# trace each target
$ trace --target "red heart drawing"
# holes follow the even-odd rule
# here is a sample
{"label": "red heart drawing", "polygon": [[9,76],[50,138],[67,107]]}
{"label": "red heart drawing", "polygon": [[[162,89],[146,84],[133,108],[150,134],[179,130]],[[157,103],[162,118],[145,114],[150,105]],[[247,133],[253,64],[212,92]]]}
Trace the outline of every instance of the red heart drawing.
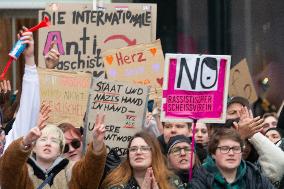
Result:
{"label": "red heart drawing", "polygon": [[156,80],[162,88],[163,82],[163,77],[159,78],[156,78]]}

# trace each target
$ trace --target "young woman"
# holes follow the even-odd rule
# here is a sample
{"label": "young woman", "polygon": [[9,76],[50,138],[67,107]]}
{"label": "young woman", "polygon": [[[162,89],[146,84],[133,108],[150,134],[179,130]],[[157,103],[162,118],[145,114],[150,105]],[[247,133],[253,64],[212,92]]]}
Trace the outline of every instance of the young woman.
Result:
{"label": "young woman", "polygon": [[32,128],[26,136],[18,139],[11,143],[1,158],[0,168],[1,172],[0,175],[1,187],[7,189],[15,189],[19,188],[26,189],[44,188],[59,189],[80,189],[91,188],[95,189],[99,187],[100,180],[103,174],[104,166],[106,158],[106,148],[103,141],[104,141],[105,130],[104,125],[104,116],[101,118],[97,115],[96,124],[93,134],[93,141],[89,146],[85,156],[81,160],[74,163],[61,157],[62,153],[64,149],[65,141],[63,132],[57,127],[53,125],[45,126],[42,120],[39,122],[37,127]]}
{"label": "young woman", "polygon": [[79,130],[71,124],[69,123],[61,123],[58,127],[63,131],[65,139],[65,145],[63,153],[64,157],[72,161],[77,161],[81,159],[83,155],[83,151],[82,153],[83,147],[83,143],[81,134]]}
{"label": "young woman", "polygon": [[161,152],[159,144],[157,140],[151,135],[145,132],[141,132],[134,135],[133,139],[129,142],[128,151],[127,157],[125,161],[111,172],[110,173],[103,182],[101,188],[108,189],[126,189],[131,188],[140,189],[167,189],[176,188],[180,185],[182,185],[181,181],[171,172],[167,168],[163,154]]}

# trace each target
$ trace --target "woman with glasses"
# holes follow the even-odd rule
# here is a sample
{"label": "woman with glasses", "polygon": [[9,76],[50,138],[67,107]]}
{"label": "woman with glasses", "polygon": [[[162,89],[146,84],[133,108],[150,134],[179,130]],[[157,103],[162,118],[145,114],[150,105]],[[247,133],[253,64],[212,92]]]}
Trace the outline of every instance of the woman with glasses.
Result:
{"label": "woman with glasses", "polygon": [[63,131],[66,143],[64,149],[63,153],[64,157],[72,161],[77,161],[81,159],[83,154],[82,151],[82,137],[80,131],[70,123],[61,123],[58,127]]}
{"label": "woman with glasses", "polygon": [[235,129],[229,128],[224,128],[220,129],[213,134],[209,142],[208,149],[209,153],[211,156],[207,158],[205,164],[200,168],[196,171],[193,177],[190,188],[195,189],[206,189],[210,188],[215,189],[227,188],[246,189],[270,189],[275,188],[266,177],[262,175],[259,169],[252,164],[248,162],[242,161],[242,154],[244,143],[239,134]]}
{"label": "woman with glasses", "polygon": [[101,188],[108,189],[168,189],[177,188],[181,185],[181,181],[170,171],[167,168],[164,157],[161,151],[158,141],[151,135],[145,132],[140,132],[135,134],[128,146],[128,153],[125,161],[111,172],[110,173],[103,182]]}
{"label": "woman with glasses", "polygon": [[[171,137],[168,143],[167,148],[167,156],[168,164],[169,168],[173,170],[179,177],[183,183],[184,187],[188,187],[187,186],[189,179],[189,172],[191,160],[191,140],[187,137],[183,135],[177,135],[172,137]],[[200,166],[200,162],[194,151],[192,159],[192,168],[194,168]]]}

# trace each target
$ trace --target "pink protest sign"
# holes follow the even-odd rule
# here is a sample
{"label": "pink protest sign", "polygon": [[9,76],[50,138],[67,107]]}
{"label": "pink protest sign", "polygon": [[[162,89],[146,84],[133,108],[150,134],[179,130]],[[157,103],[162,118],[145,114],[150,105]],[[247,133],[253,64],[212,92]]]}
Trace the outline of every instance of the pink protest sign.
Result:
{"label": "pink protest sign", "polygon": [[220,123],[225,122],[227,98],[230,67],[231,57],[227,55],[208,55],[186,54],[166,54],[165,63],[162,106],[161,117],[162,121],[183,122],[191,122],[194,120],[198,120],[199,122],[214,123]]}

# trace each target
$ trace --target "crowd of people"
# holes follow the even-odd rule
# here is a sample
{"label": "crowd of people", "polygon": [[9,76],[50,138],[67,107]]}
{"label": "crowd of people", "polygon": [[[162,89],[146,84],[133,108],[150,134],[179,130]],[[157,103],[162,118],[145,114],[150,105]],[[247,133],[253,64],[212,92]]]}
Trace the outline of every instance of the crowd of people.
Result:
{"label": "crowd of people", "polygon": [[[226,124],[214,124],[175,122],[161,122],[159,118],[159,107],[155,107],[146,117],[142,131],[135,134],[129,142],[126,157],[119,157],[113,149],[107,152],[104,141],[105,133],[105,115],[97,114],[95,125],[92,135],[92,141],[88,146],[85,154],[83,151],[83,132],[71,123],[62,123],[58,125],[45,124],[51,110],[49,106],[45,104],[40,105],[39,81],[34,56],[34,42],[32,34],[25,27],[18,37],[29,46],[24,52],[25,66],[22,88],[15,99],[15,94],[11,94],[10,82],[6,80],[0,82],[1,92],[0,103],[1,107],[0,166],[0,188],[5,189],[40,189],[44,188],[61,189],[99,188],[106,189],[181,189],[185,188],[200,189],[219,189],[223,188],[242,189],[284,189],[284,142],[282,129],[284,125],[283,121],[284,113],[283,109],[278,119],[275,113],[269,113],[259,116],[254,116],[248,100],[242,97],[228,98]],[[54,68],[59,61],[59,54],[53,47],[45,57],[48,70]]]}

